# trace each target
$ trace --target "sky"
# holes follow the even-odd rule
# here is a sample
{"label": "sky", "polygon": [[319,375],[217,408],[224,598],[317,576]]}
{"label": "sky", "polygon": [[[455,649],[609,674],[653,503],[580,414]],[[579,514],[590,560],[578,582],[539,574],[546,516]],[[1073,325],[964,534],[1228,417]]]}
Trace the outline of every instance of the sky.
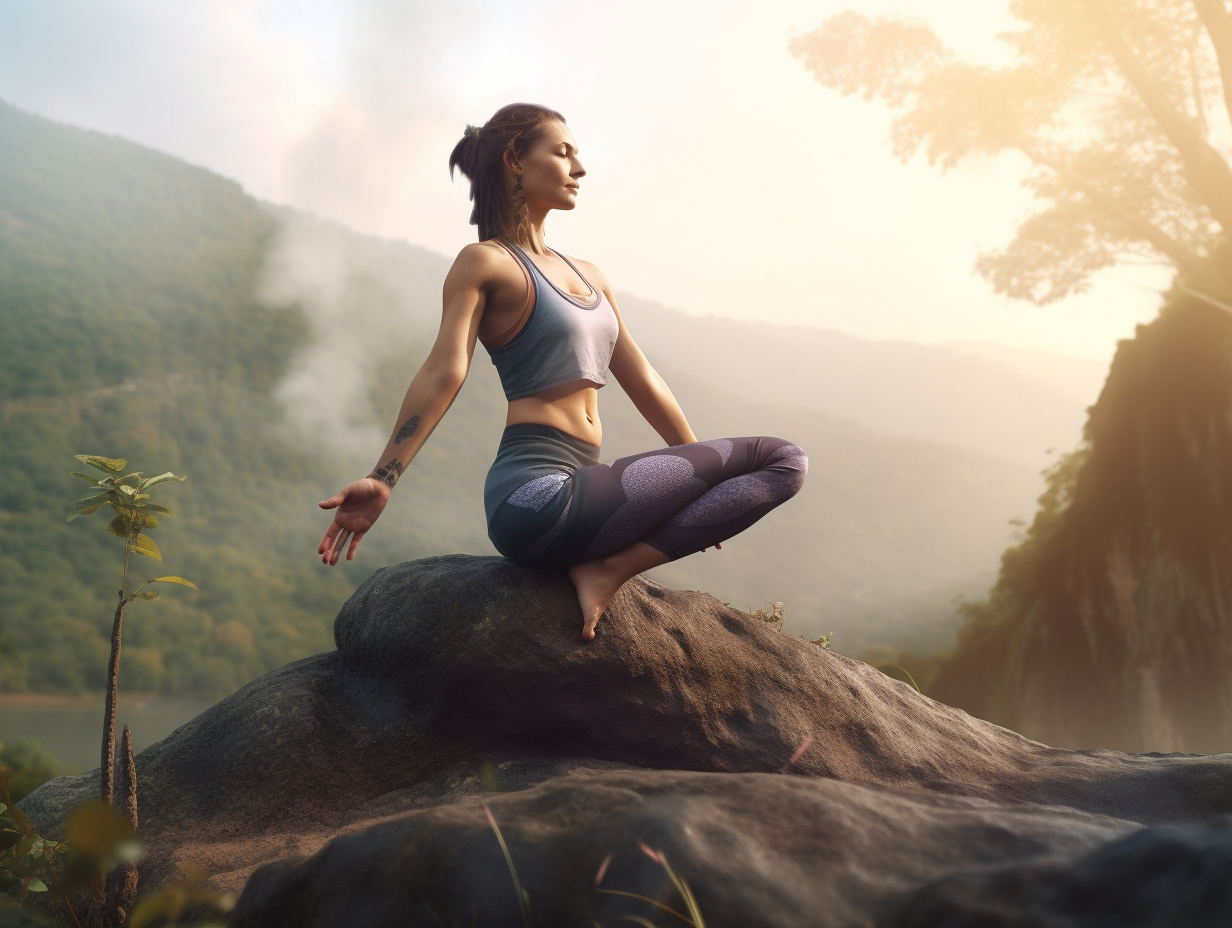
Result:
{"label": "sky", "polygon": [[[409,0],[218,0],[196,5],[150,0],[6,0],[0,7],[0,99],[52,119],[122,136],[232,178],[257,197],[337,219],[361,232],[405,240],[450,257],[476,237],[465,177],[448,175],[447,158],[468,123],[482,125],[499,106],[516,101],[541,103],[565,114],[586,171],[574,211],[549,214],[545,237],[553,248],[597,263],[619,294],[635,294],[690,313],[815,326],[864,337],[934,343],[979,341],[1102,361],[1157,312],[1166,273],[1121,267],[1101,274],[1090,292],[1044,307],[997,296],[972,268],[979,252],[1004,245],[1033,204],[1019,185],[1026,164],[1012,155],[969,162],[944,175],[920,158],[904,165],[889,152],[890,111],[822,88],[787,45],[855,0],[772,0],[763,3],[528,0],[517,5],[474,0],[430,4]],[[1012,24],[1002,0],[860,0],[863,12],[898,11],[930,22],[946,42],[968,56],[996,64],[1006,53],[994,35]]]}

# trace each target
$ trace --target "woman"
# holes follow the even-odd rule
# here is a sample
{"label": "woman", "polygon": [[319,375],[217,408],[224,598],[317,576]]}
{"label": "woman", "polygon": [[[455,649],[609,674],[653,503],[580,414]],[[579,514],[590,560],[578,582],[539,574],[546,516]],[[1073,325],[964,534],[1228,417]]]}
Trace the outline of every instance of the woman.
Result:
{"label": "woman", "polygon": [[[619,587],[637,573],[719,543],[744,529],[799,490],[807,470],[807,455],[795,444],[768,436],[697,441],[671,392],[646,359],[624,325],[610,284],[595,264],[562,256],[544,244],[544,224],[550,209],[574,209],[583,171],[574,139],[559,112],[531,104],[513,104],[500,109],[481,130],[470,126],[448,160],[471,179],[472,223],[478,225],[480,242],[463,247],[443,283],[443,320],[434,347],[408,389],[395,428],[373,472],[319,505],[337,511],[317,550],[326,565],[335,565],[344,549],[349,560],[386,505],[394,485],[452,403],[467,375],[477,337],[489,351],[508,400],[507,424],[485,485],[484,500],[491,541],[504,556],[523,564],[567,569],[582,607],[583,640],[591,640],[599,618]],[[669,447],[600,464],[598,457],[602,436],[596,398],[609,370]]]}

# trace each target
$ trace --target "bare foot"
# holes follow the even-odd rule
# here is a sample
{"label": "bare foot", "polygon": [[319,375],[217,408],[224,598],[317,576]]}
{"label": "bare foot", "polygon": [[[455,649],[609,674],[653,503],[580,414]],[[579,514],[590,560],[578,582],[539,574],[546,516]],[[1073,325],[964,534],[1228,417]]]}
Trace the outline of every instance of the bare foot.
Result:
{"label": "bare foot", "polygon": [[583,618],[582,640],[592,640],[595,636],[595,626],[616,592],[627,578],[623,576],[608,563],[609,559],[601,557],[575,564],[569,567],[568,573],[576,588]]}

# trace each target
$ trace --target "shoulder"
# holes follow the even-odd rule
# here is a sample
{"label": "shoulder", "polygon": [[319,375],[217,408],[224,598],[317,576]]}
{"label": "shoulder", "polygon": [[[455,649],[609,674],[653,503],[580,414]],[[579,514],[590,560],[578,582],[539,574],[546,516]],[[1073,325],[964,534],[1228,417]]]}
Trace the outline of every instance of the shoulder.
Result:
{"label": "shoulder", "polygon": [[501,275],[508,272],[509,264],[513,259],[505,249],[494,241],[489,240],[469,243],[462,247],[455,258],[446,279],[461,279],[478,286],[485,286]]}

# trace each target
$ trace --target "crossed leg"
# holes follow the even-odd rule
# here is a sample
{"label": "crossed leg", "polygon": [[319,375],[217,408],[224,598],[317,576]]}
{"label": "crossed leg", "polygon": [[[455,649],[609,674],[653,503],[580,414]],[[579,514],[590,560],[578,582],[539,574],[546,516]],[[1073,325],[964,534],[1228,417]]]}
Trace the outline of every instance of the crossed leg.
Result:
{"label": "crossed leg", "polygon": [[568,573],[576,588],[583,617],[582,639],[591,640],[600,617],[619,588],[636,574],[714,545],[737,534],[798,492],[807,472],[807,457],[801,448],[785,440],[763,436],[712,440],[665,448],[579,469],[573,474],[573,492],[582,509],[564,549],[571,551]]}

